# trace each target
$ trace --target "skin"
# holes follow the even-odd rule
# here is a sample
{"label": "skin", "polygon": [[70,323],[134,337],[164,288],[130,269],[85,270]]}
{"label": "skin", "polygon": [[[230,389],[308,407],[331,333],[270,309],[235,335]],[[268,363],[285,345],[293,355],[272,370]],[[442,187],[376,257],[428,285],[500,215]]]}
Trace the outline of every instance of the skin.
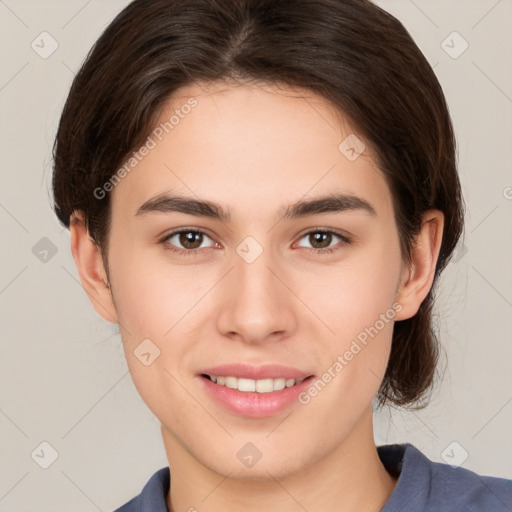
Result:
{"label": "skin", "polygon": [[[351,162],[337,148],[352,130],[348,121],[341,123],[331,107],[321,98],[307,92],[273,86],[212,84],[206,88],[195,85],[182,88],[166,104],[157,123],[163,122],[191,96],[199,103],[111,192],[112,218],[107,276],[98,246],[89,238],[80,211],[75,214],[71,228],[71,248],[84,288],[97,312],[107,321],[119,324],[128,365],[137,390],[159,420],[171,474],[171,488],[167,500],[169,511],[187,511],[193,507],[202,512],[241,510],[292,511],[379,511],[397,484],[379,460],[373,436],[372,405],[388,363],[394,321],[412,317],[431,288],[442,237],[443,213],[434,209],[425,213],[410,267],[402,260],[389,189],[369,150]],[[281,363],[321,376],[350,346],[356,335],[376,322],[395,303],[402,309],[307,405],[296,403],[284,412],[268,418],[246,418],[229,413],[206,395],[196,374],[200,368],[230,362]],[[335,191],[351,193],[368,200],[376,210],[376,217],[359,210],[321,214],[277,222],[279,208],[304,198]],[[217,202],[232,213],[230,222],[173,212],[134,216],[138,206],[163,191]],[[195,257],[174,254],[159,240],[180,227],[205,229],[208,234],[198,241]],[[236,253],[237,246],[249,234],[264,248],[262,254],[250,265]],[[144,338],[150,338],[161,350],[160,356],[146,367],[133,353]],[[337,230],[352,237],[352,243],[344,245],[335,235],[321,246],[309,233],[319,228]],[[249,469],[235,455],[249,441],[261,451],[262,458]],[[337,248],[332,254],[308,253],[308,248]],[[167,242],[186,250],[177,235]]]}

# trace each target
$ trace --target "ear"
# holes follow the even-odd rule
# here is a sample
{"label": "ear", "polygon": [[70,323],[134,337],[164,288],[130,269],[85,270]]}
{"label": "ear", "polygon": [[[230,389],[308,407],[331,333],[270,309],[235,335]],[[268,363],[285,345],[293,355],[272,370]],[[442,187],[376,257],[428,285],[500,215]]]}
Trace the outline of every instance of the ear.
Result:
{"label": "ear", "polygon": [[403,274],[395,301],[402,305],[402,309],[395,315],[395,320],[404,320],[414,316],[430,290],[435,276],[435,270],[441,246],[444,223],[444,214],[438,210],[429,210],[422,216],[422,227],[412,247],[411,263]]}
{"label": "ear", "polygon": [[70,222],[71,248],[72,253],[81,281],[82,285],[88,296],[96,312],[103,318],[109,322],[114,323],[118,323],[117,314],[113,300],[107,274],[105,270],[101,254],[100,248],[90,236],[85,224],[83,215],[81,211],[75,211],[71,216]]}

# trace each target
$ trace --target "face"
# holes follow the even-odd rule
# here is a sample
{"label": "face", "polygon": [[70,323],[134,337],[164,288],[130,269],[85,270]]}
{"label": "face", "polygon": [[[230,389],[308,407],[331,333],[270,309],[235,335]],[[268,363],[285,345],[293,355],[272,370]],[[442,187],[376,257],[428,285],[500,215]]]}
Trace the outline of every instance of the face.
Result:
{"label": "face", "polygon": [[[145,155],[111,191],[112,217],[108,262],[115,309],[132,378],[144,401],[161,422],[165,448],[180,460],[188,458],[211,470],[239,478],[281,477],[314,464],[368,427],[369,413],[387,366],[394,320],[399,319],[396,297],[402,263],[390,192],[368,148],[359,156],[341,143],[353,133],[348,122],[340,123],[330,106],[313,94],[268,86],[217,86],[187,86],[170,99],[156,124],[166,123],[177,110],[171,126],[153,133]],[[334,200],[302,208],[290,206],[329,196],[354,196],[351,209]],[[216,208],[184,206],[185,202],[161,200],[166,195],[213,203],[228,216],[214,215]],[[252,468],[250,458],[262,456]],[[220,378],[216,384],[205,375]]]}

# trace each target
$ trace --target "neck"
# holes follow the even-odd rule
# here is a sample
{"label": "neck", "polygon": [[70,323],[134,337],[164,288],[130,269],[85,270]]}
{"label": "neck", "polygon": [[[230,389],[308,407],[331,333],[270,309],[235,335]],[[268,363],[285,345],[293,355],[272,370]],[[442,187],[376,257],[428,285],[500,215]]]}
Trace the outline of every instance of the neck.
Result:
{"label": "neck", "polygon": [[385,469],[378,455],[373,436],[373,418],[371,407],[363,417],[360,423],[344,441],[327,456],[304,468],[283,478],[276,479],[268,472],[268,478],[253,480],[234,478],[212,471],[197,460],[167,431],[161,427],[170,468],[171,482],[167,500],[169,511],[229,512],[243,510],[249,512],[261,511],[263,506],[266,512],[290,512],[320,510],[324,512],[354,512],[362,510],[369,512],[379,512],[390,496],[397,482]]}

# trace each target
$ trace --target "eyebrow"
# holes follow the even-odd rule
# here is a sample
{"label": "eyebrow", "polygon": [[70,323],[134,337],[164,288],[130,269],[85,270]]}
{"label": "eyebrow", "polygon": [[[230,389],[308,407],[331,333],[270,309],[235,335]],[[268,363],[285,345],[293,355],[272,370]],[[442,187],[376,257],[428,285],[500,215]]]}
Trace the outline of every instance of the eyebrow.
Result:
{"label": "eyebrow", "polygon": [[[375,208],[366,200],[357,196],[349,194],[329,194],[306,200],[301,200],[280,209],[279,214],[279,220],[291,220],[317,214],[330,213],[359,210],[367,213],[373,216],[377,215]],[[163,193],[149,199],[137,209],[135,216],[140,216],[152,213],[165,213],[176,212],[214,219],[224,222],[231,222],[231,213],[215,202],[188,197]]]}

